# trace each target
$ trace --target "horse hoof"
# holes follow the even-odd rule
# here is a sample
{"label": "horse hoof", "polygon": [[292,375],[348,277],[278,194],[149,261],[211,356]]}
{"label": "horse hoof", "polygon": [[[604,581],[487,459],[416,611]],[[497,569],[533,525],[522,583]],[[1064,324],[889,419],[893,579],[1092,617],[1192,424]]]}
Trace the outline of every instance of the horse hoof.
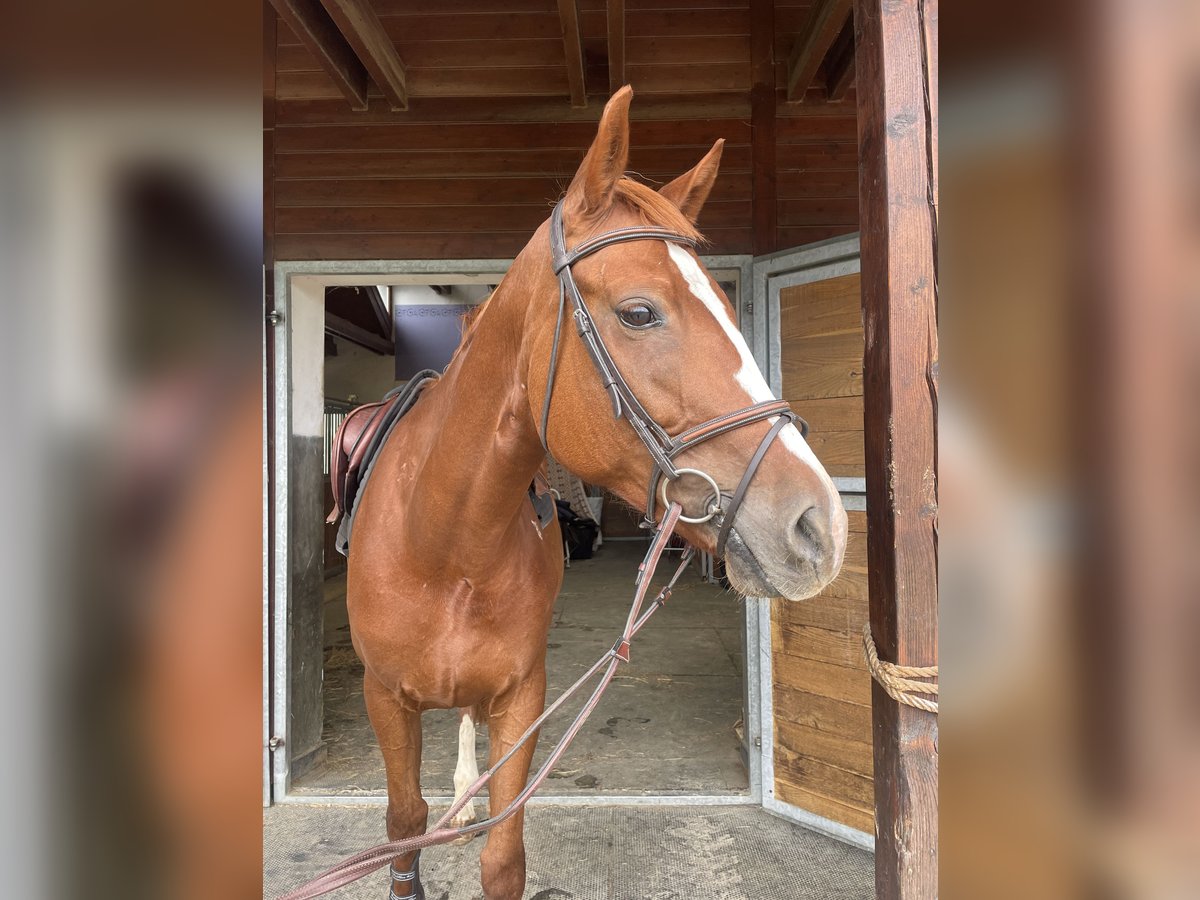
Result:
{"label": "horse hoof", "polygon": [[[466,827],[473,824],[477,821],[477,817],[473,813],[469,815],[460,817],[457,816],[451,821],[451,825],[456,828]],[[475,832],[457,837],[452,841],[452,845],[464,845],[470,843],[476,835]]]}

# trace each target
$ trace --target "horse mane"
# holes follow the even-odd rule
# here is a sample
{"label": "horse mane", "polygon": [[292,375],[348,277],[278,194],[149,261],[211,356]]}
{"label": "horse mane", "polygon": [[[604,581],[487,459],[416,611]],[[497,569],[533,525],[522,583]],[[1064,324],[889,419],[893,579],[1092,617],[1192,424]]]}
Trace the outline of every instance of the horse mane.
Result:
{"label": "horse mane", "polygon": [[[615,201],[624,201],[638,212],[643,224],[662,227],[699,243],[704,241],[704,237],[688,217],[682,213],[676,205],[653,188],[624,175],[614,186]],[[461,321],[462,334],[459,343],[446,367],[457,358],[467,344],[484,307],[492,298],[490,293],[484,300],[463,314]],[[603,222],[618,204],[614,203],[605,214],[588,224],[596,226]]]}
{"label": "horse mane", "polygon": [[625,201],[639,212],[644,224],[663,227],[697,242],[704,241],[703,236],[689,218],[670,200],[651,187],[626,176],[618,180],[615,187],[616,199]]}

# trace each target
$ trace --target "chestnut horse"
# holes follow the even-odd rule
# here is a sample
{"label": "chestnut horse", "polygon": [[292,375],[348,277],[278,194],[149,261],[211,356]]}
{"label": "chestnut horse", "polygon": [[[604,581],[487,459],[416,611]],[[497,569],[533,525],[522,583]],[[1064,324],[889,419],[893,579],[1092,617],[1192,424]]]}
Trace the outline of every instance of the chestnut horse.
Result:
{"label": "chestnut horse", "polygon": [[[540,227],[477,315],[441,379],[429,388],[384,446],[359,503],[349,558],[347,598],[354,647],[365,666],[365,699],[387,768],[389,840],[420,834],[426,828],[427,806],[420,793],[421,711],[456,707],[462,712],[457,794],[475,778],[474,717],[487,721],[492,763],[501,757],[545,707],[547,634],[564,567],[556,522],[542,530],[526,491],[543,462],[541,422],[560,291],[546,223]],[[651,416],[671,434],[772,396],[736,326],[732,307],[690,248],[649,239],[604,247],[572,267],[576,283],[615,362]],[[834,485],[795,426],[788,424],[762,459],[726,544],[726,571],[743,594],[805,600],[835,578],[845,551],[846,516]],[[631,89],[624,87],[606,105],[593,143],[565,195],[563,207],[568,247],[614,228],[649,224],[698,239],[695,222],[716,178],[723,140],[691,170],[657,192],[626,177]],[[610,401],[582,342],[566,328],[562,338],[545,441],[554,458],[581,477],[644,509],[653,461],[627,421],[614,418]],[[526,881],[522,812],[490,831],[480,858],[486,900],[518,900]],[[761,420],[684,452],[680,465],[703,467],[723,488],[735,486],[772,423]],[[534,747],[529,741],[490,782],[488,801],[493,814],[509,804],[525,784]],[[393,860],[394,896],[423,897],[412,854]],[[672,483],[673,498],[696,511],[706,502],[704,484],[690,477]],[[710,552],[716,547],[717,525],[712,521],[678,528],[687,541]],[[468,804],[455,825],[474,819]]]}

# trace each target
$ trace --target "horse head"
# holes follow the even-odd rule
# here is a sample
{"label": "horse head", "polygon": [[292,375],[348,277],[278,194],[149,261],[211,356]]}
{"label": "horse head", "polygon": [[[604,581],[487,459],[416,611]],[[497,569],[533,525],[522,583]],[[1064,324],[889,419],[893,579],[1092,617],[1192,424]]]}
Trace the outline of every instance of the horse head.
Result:
{"label": "horse head", "polygon": [[[628,112],[633,90],[627,87],[613,95],[603,113],[596,136],[561,204],[568,249],[616,229],[649,226],[667,229],[685,240],[642,239],[605,246],[573,263],[570,272],[613,363],[647,413],[671,436],[731,412],[774,399],[738,328],[732,305],[687,242],[701,239],[695,224],[717,176],[724,141],[718,141],[695,167],[657,191],[625,176],[629,150]],[[837,489],[796,425],[787,423],[765,450],[734,519],[724,547],[727,575],[736,589],[748,595],[805,599],[819,593],[838,573],[845,551],[847,520]],[[523,363],[531,414],[540,422],[551,370],[555,373],[543,440],[556,459],[589,482],[602,485],[632,505],[644,510],[655,463],[629,422],[613,416],[613,405],[584,344],[567,318],[553,362],[559,286],[550,247],[552,223],[546,223],[521,255],[533,254],[536,279],[525,322]],[[736,490],[776,417],[752,422],[680,453],[676,465],[708,473],[727,498]],[[691,518],[702,518],[706,505],[714,504],[714,491],[704,478],[684,473],[665,488]],[[720,515],[705,522],[680,524],[679,532],[696,546],[711,552],[717,547]]]}

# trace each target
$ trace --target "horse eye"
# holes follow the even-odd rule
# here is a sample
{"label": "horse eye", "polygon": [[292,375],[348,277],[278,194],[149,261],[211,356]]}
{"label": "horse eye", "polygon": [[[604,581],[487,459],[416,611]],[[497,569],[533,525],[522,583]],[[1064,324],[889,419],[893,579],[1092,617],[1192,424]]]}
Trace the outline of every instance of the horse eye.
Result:
{"label": "horse eye", "polygon": [[644,304],[635,304],[620,308],[618,314],[623,323],[632,328],[645,328],[655,324],[658,320],[657,316],[653,309]]}

